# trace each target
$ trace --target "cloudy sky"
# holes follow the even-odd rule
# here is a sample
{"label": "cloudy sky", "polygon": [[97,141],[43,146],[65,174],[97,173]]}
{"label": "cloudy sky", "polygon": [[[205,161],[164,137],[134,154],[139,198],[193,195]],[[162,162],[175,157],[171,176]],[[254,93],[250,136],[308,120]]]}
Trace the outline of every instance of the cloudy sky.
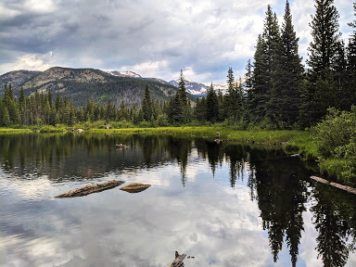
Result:
{"label": "cloudy sky", "polygon": [[[263,31],[263,22],[268,3],[272,6],[273,11],[277,13],[281,24],[286,0],[218,0],[190,0],[100,0],[0,0],[0,74],[17,69],[44,70],[53,66],[80,68],[97,68],[105,70],[130,70],[138,73],[144,77],[155,77],[167,80],[178,79],[180,69],[184,70],[185,78],[201,82],[225,83],[228,68],[233,67],[235,77],[244,76],[247,59],[253,58],[257,35]],[[309,23],[315,11],[314,0],[290,0],[295,29],[300,39],[300,54],[305,59],[307,55],[307,47],[311,39]],[[352,8],[352,0],[335,0],[335,4],[340,14],[340,30],[345,41],[353,31],[347,24],[355,19]]]}

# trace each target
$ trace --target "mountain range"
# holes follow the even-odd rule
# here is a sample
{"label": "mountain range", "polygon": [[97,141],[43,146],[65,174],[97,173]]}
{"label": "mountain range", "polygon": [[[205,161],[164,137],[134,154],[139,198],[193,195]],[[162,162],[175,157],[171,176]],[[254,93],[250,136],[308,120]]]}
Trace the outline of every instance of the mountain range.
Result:
{"label": "mountain range", "polygon": [[65,95],[74,100],[73,101],[76,106],[83,106],[90,98],[99,103],[105,103],[110,101],[119,107],[122,103],[127,107],[140,106],[142,102],[145,87],[149,86],[152,98],[157,101],[166,101],[175,94],[177,88],[165,82],[162,82],[158,79],[149,79],[143,78],[139,75],[132,72],[121,72],[115,71],[112,73],[96,69],[84,68],[86,69],[78,69],[57,67],[53,67],[45,71],[33,71],[21,70],[8,72],[0,76],[0,95],[3,94],[5,83],[11,84],[15,95],[19,95],[21,86],[27,96],[37,91],[47,93],[50,89],[54,98],[58,92],[61,96]]}
{"label": "mountain range", "polygon": [[[71,98],[76,106],[83,106],[90,98],[99,103],[106,103],[108,100],[120,107],[123,102],[126,107],[140,106],[142,102],[144,89],[147,85],[150,88],[152,97],[155,101],[167,101],[170,97],[174,95],[177,89],[179,80],[172,80],[168,82],[157,78],[145,78],[138,74],[132,71],[105,71],[97,69],[86,68],[80,69],[58,67],[54,67],[44,71],[39,71],[17,70],[6,73],[0,76],[0,95],[3,94],[5,83],[11,84],[15,95],[19,95],[20,88],[23,87],[26,95],[30,95],[37,90],[45,93],[51,90],[53,97],[58,93],[62,96],[66,95]],[[209,85],[184,79],[186,90],[190,98],[194,99],[198,97],[205,96],[211,85]],[[216,84],[213,89],[226,93],[228,86]]]}

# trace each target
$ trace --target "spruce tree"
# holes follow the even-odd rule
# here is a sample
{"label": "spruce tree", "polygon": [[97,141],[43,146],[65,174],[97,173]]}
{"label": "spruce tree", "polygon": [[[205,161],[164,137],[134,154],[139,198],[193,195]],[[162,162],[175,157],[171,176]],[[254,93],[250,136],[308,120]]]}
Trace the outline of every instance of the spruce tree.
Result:
{"label": "spruce tree", "polygon": [[303,67],[301,63],[301,58],[298,53],[298,44],[299,38],[297,38],[292,21],[292,17],[289,2],[286,1],[284,20],[282,24],[280,50],[276,66],[276,72],[269,102],[269,109],[274,122],[281,128],[290,128],[297,120],[299,112],[299,106],[300,96],[303,74]]}
{"label": "spruce tree", "polygon": [[0,98],[0,126],[3,126],[3,118],[4,108],[5,108],[1,97]]}
{"label": "spruce tree", "polygon": [[[347,78],[346,90],[347,90],[346,94],[348,97],[349,101],[349,105],[356,105],[356,18],[352,23],[348,23],[348,25],[354,29],[353,33],[350,38],[349,41],[346,53],[347,63]],[[354,13],[355,17],[356,15],[356,3],[354,3],[353,5]]]}
{"label": "spruce tree", "polygon": [[180,113],[179,116],[181,119],[179,120],[181,124],[182,123],[189,122],[191,118],[190,100],[188,99],[186,91],[183,73],[183,71],[181,70],[179,82],[179,85],[177,93],[179,101],[181,115]]}
{"label": "spruce tree", "polygon": [[345,110],[350,110],[351,106],[351,102],[350,101],[352,97],[349,93],[347,89],[347,64],[345,50],[345,45],[343,40],[339,40],[336,44],[335,54],[332,66],[332,70],[334,82],[334,89],[332,93],[336,100],[333,106],[338,109]]}
{"label": "spruce tree", "polygon": [[168,118],[170,123],[177,124],[181,124],[187,122],[189,122],[191,118],[191,113],[190,102],[187,96],[184,80],[184,78],[182,70],[181,69],[179,82],[178,89],[175,96],[170,99],[169,103],[169,107]]}
{"label": "spruce tree", "polygon": [[144,96],[142,103],[142,107],[143,117],[145,121],[151,121],[151,120],[153,113],[153,109],[152,100],[150,94],[150,92],[147,85],[146,86]]}
{"label": "spruce tree", "polygon": [[242,85],[242,80],[240,77],[238,82],[236,82],[236,89],[235,87],[236,93],[236,109],[237,115],[236,113],[236,118],[240,121],[245,118],[244,117],[245,110],[246,104],[246,100],[244,95],[244,91]]}
{"label": "spruce tree", "polygon": [[11,121],[8,111],[6,107],[4,107],[3,110],[2,118],[2,122],[3,126],[7,127],[11,125]]}
{"label": "spruce tree", "polygon": [[213,86],[212,82],[211,85],[207,95],[206,106],[206,119],[211,122],[214,123],[218,120],[219,116],[219,105],[217,96],[213,87]]}
{"label": "spruce tree", "polygon": [[254,108],[253,105],[252,100],[253,96],[253,83],[252,81],[253,73],[251,61],[249,58],[247,62],[245,77],[246,77],[245,85],[245,89],[247,93],[246,106],[245,105],[244,119],[247,121],[251,121],[251,113],[252,113]]}
{"label": "spruce tree", "polygon": [[52,93],[50,89],[47,96],[50,108],[52,109],[52,104],[53,100],[52,97]]}
{"label": "spruce tree", "polygon": [[337,50],[339,39],[339,34],[337,34],[339,25],[338,22],[339,15],[336,8],[333,4],[334,0],[315,0],[316,13],[312,18],[312,22],[309,24],[312,29],[312,33],[313,41],[310,43],[308,56],[307,63],[310,68],[307,75],[308,81],[306,88],[303,93],[303,100],[301,107],[300,118],[303,126],[311,126],[321,119],[327,113],[327,108],[335,106],[335,101],[337,98],[337,89],[333,80],[335,75],[333,71],[334,64],[337,54]]}
{"label": "spruce tree", "polygon": [[26,98],[25,96],[23,87],[21,87],[20,90],[20,95],[18,103],[19,105],[19,109],[20,119],[22,124],[27,125],[27,121],[26,116],[27,118],[26,105]]}
{"label": "spruce tree", "polygon": [[233,123],[235,121],[236,115],[236,101],[237,99],[235,87],[235,79],[234,77],[232,68],[230,67],[228,71],[227,79],[228,91],[228,95],[225,95],[226,112],[226,116],[230,121],[230,123]]}
{"label": "spruce tree", "polygon": [[198,97],[194,111],[194,113],[195,119],[196,119],[201,122],[204,122],[206,119],[207,107],[206,98],[204,97],[203,96],[200,100]]}
{"label": "spruce tree", "polygon": [[249,94],[250,101],[253,108],[253,116],[255,121],[261,120],[265,115],[265,105],[267,101],[267,90],[266,86],[267,82],[267,63],[265,51],[265,42],[261,35],[258,36],[255,54],[254,55],[254,68],[252,82],[253,87],[250,89]]}
{"label": "spruce tree", "polygon": [[275,97],[278,97],[275,92],[278,85],[276,84],[278,80],[281,67],[281,54],[280,56],[281,48],[281,40],[279,28],[277,19],[276,14],[272,12],[272,9],[270,5],[268,5],[264,24],[264,28],[263,37],[265,41],[266,68],[266,82],[264,91],[265,91],[264,115],[273,121],[271,122],[277,123],[275,118],[279,115],[279,111],[275,110],[274,103]]}
{"label": "spruce tree", "polygon": [[335,51],[337,47],[337,43],[339,39],[338,28],[339,30],[339,25],[338,21],[339,15],[334,4],[334,0],[315,0],[316,15],[312,16],[312,20],[309,25],[312,29],[312,34],[313,40],[310,44],[308,50],[309,51],[308,56],[307,63],[311,71],[309,75],[311,82],[315,82],[320,77],[325,78],[325,71],[330,69],[335,55]]}

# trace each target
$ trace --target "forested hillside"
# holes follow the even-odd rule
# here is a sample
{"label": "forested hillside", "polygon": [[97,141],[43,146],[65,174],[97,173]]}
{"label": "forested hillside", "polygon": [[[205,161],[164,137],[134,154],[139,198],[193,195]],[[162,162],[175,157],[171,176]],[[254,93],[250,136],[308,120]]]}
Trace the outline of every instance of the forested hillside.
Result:
{"label": "forested hillside", "polygon": [[16,71],[7,73],[1,76],[0,83],[3,85],[0,90],[0,95],[4,93],[4,83],[11,85],[14,95],[18,97],[20,92],[21,86],[24,90],[26,96],[33,95],[36,91],[47,94],[50,90],[54,96],[58,92],[62,97],[65,96],[72,99],[75,106],[83,106],[90,99],[99,104],[107,103],[109,101],[119,107],[122,103],[127,107],[140,106],[142,102],[143,92],[147,85],[151,90],[153,99],[157,101],[166,101],[176,92],[176,88],[168,84],[145,79],[139,79],[127,77],[122,77],[114,76],[104,71],[93,69],[76,69],[55,67],[42,72]]}

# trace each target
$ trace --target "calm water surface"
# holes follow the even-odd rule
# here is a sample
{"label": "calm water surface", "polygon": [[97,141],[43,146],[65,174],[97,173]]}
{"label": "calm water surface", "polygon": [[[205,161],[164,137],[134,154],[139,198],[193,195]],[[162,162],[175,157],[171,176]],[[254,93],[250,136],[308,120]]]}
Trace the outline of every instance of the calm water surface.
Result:
{"label": "calm water surface", "polygon": [[[175,251],[195,257],[187,260],[185,266],[356,266],[355,242],[356,224],[356,200],[354,196],[310,180],[309,176],[316,173],[315,166],[308,166],[298,158],[286,156],[284,152],[274,147],[245,146],[236,144],[217,144],[201,139],[187,139],[157,136],[83,135],[32,135],[0,136],[0,266],[131,266],[166,266],[173,261]],[[116,188],[84,197],[65,199],[55,199],[56,195],[87,184],[107,181],[113,179],[131,182],[150,183],[152,187],[140,193],[130,194]],[[116,143],[126,144],[130,148],[123,150],[115,150]]]}

